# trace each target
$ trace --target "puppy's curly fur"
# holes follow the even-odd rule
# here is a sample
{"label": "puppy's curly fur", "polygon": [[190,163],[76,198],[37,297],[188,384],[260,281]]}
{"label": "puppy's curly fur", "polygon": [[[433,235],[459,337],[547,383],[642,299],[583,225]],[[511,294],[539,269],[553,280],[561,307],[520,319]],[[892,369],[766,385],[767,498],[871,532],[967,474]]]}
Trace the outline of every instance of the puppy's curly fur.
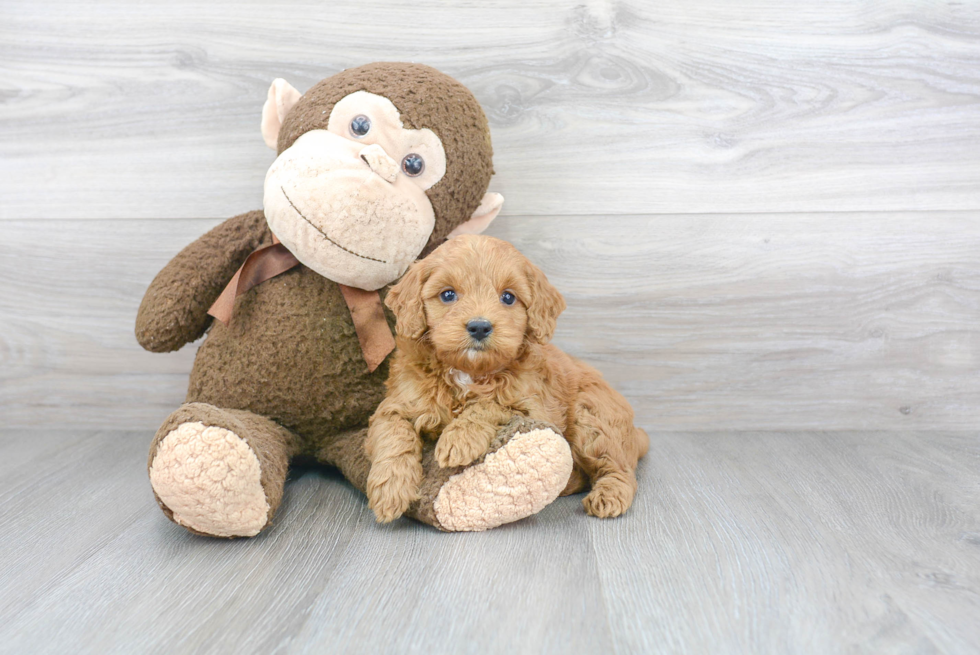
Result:
{"label": "puppy's curly fur", "polygon": [[[367,450],[372,463],[367,486],[369,505],[382,523],[400,517],[418,497],[422,473],[422,439],[437,439],[436,458],[442,467],[467,465],[483,455],[500,426],[517,414],[549,422],[563,432],[571,447],[575,466],[563,496],[591,488],[583,503],[588,514],[600,517],[616,517],[630,508],[636,489],[635,467],[648,448],[647,434],[633,425],[634,413],[625,399],[608,385],[599,372],[548,343],[566,303],[544,274],[508,243],[490,237],[466,235],[451,240],[414,265],[388,295],[385,302],[397,316],[397,351],[391,365],[387,395],[370,421]],[[482,339],[471,334],[472,321],[481,319],[490,323],[493,330]]]}

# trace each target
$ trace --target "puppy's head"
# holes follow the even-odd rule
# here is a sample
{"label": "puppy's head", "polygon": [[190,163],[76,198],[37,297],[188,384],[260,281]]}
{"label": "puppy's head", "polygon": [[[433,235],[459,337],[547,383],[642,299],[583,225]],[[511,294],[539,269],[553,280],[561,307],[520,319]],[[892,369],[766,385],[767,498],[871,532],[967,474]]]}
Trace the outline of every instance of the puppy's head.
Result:
{"label": "puppy's head", "polygon": [[415,263],[401,280],[389,292],[385,301],[396,315],[398,335],[425,343],[443,364],[477,376],[505,367],[520,354],[525,343],[546,343],[553,335],[558,315],[565,309],[564,299],[543,274],[511,245],[498,239],[475,235],[462,235],[443,244],[425,259]]}

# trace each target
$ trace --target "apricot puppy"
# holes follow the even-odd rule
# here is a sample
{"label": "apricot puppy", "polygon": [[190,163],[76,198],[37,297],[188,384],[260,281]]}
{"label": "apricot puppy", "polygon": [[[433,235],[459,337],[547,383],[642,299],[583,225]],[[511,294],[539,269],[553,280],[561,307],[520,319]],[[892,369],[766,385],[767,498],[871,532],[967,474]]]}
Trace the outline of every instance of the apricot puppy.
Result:
{"label": "apricot puppy", "polygon": [[371,419],[366,447],[372,464],[367,485],[369,505],[381,523],[400,517],[418,497],[422,473],[422,439],[437,440],[435,454],[441,467],[465,466],[485,454],[499,427],[517,414],[549,422],[562,431],[571,448],[575,466],[562,496],[592,488],[583,503],[587,513],[602,518],[618,516],[630,508],[637,486],[634,468],[648,449],[647,433],[633,425],[634,413],[625,399],[605,382],[600,373],[549,344],[565,302],[543,273],[508,243],[491,237],[467,235],[454,238],[414,265],[384,300],[397,317],[397,350],[390,367],[387,395]]}

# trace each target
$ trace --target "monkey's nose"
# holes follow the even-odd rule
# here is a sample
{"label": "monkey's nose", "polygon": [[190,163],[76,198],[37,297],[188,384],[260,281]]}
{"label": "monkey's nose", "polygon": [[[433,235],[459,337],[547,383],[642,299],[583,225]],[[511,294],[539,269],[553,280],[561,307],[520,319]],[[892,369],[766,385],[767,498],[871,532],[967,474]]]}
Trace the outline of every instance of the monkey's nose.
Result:
{"label": "monkey's nose", "polygon": [[359,156],[371,169],[371,170],[390,183],[394,183],[398,172],[398,165],[385,151],[379,144],[373,144],[365,147],[360,151]]}
{"label": "monkey's nose", "polygon": [[483,341],[492,333],[493,329],[492,323],[488,320],[484,318],[478,318],[472,319],[466,324],[467,331],[474,340],[479,341]]}

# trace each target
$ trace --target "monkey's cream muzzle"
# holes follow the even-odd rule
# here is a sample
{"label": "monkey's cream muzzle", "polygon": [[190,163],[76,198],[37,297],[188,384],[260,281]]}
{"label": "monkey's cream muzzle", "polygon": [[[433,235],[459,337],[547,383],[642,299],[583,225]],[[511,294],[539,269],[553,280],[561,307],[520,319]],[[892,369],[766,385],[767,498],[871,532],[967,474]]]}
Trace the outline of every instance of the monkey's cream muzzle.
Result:
{"label": "monkey's cream muzzle", "polygon": [[299,261],[318,273],[341,284],[368,290],[378,289],[399,278],[424,248],[435,223],[433,210],[424,190],[399,171],[397,162],[379,145],[357,142],[325,130],[313,130],[304,134],[277,158],[267,173],[264,190],[264,211],[271,230]]}

